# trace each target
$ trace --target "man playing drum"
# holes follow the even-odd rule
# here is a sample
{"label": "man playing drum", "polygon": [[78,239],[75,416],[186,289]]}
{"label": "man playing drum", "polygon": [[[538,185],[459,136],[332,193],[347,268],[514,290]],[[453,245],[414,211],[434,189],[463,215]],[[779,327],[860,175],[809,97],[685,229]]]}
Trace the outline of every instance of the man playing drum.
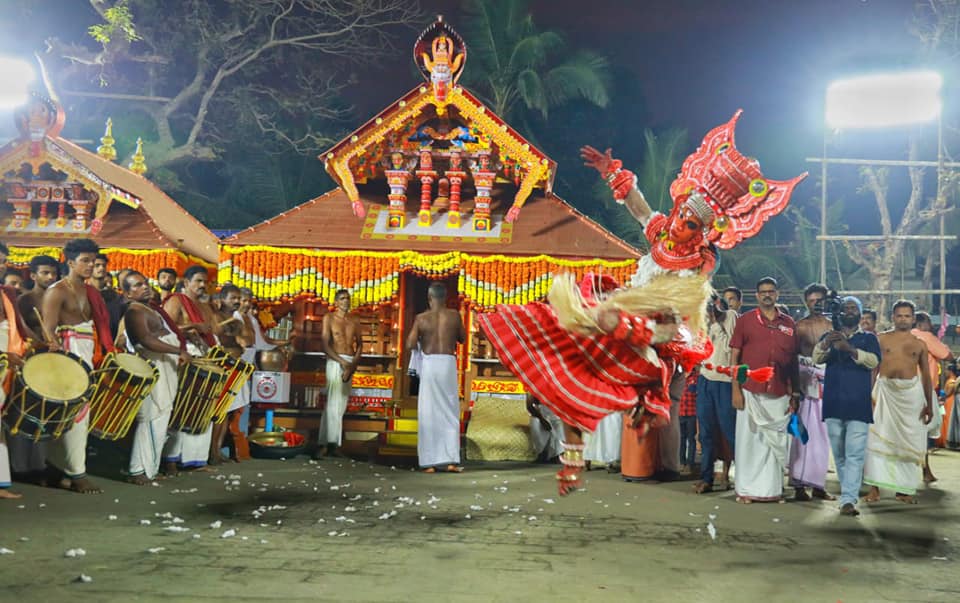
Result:
{"label": "man playing drum", "polygon": [[[245,347],[252,344],[253,334],[245,331],[243,320],[237,314],[240,307],[241,296],[239,288],[231,284],[225,284],[219,294],[219,302],[216,312],[215,332],[222,348],[235,359],[242,359]],[[222,454],[225,436],[233,413],[242,412],[242,408],[249,403],[249,391],[245,382],[238,387],[239,392],[233,400],[229,409],[230,414],[226,420],[214,425],[209,461],[213,465],[220,464],[227,460]]]}
{"label": "man playing drum", "polygon": [[[81,358],[92,369],[102,347],[108,352],[113,350],[108,311],[97,288],[85,284],[92,274],[94,261],[99,251],[97,244],[89,239],[73,239],[66,244],[63,251],[68,267],[68,276],[46,289],[42,304],[42,325],[50,351],[67,351]],[[100,489],[86,477],[86,454],[89,414],[85,409],[82,416],[61,438],[51,441],[48,447],[48,462],[64,474],[59,481],[60,487],[83,493],[99,493]]]}
{"label": "man playing drum", "polygon": [[[35,333],[42,333],[42,326],[39,317],[44,293],[59,277],[60,264],[58,260],[48,255],[36,255],[29,262],[30,277],[34,285],[32,289],[20,295],[16,300],[19,312],[27,326]],[[46,457],[47,442],[24,438],[13,438],[8,442],[11,467],[15,478],[22,481],[45,483]],[[35,339],[35,343],[41,343],[41,339]]]}
{"label": "man playing drum", "polygon": [[167,323],[162,315],[151,306],[153,291],[145,277],[140,273],[135,271],[127,274],[122,286],[128,305],[122,323],[126,337],[128,348],[154,364],[159,374],[155,385],[141,406],[131,452],[128,481],[137,485],[148,485],[157,475],[160,465],[162,448],[166,439],[167,428],[177,388],[177,362],[189,362],[190,356],[186,350],[186,342],[181,340],[175,325]]}
{"label": "man playing drum", "polygon": [[[31,330],[27,327],[19,313],[15,303],[16,293],[10,286],[1,286],[0,291],[0,352],[6,352],[9,365],[5,372],[2,386],[0,390],[0,409],[2,409],[6,398],[6,382],[12,375],[12,371],[22,365],[22,358],[30,344],[30,340],[36,338]],[[10,466],[8,449],[5,440],[5,430],[0,427],[0,499],[19,499],[21,495],[10,492],[11,480]]]}
{"label": "man playing drum", "polygon": [[[201,301],[201,296],[205,294],[208,277],[206,268],[194,264],[184,272],[184,293],[173,293],[164,301],[163,308],[176,324],[187,340],[187,350],[191,356],[198,357],[203,356],[209,348],[214,347],[217,343],[213,331],[214,318],[212,309],[205,303]],[[163,459],[167,473],[176,474],[177,465],[187,469],[204,470],[207,464],[211,440],[212,425],[201,434],[196,435],[170,430],[163,452]]]}

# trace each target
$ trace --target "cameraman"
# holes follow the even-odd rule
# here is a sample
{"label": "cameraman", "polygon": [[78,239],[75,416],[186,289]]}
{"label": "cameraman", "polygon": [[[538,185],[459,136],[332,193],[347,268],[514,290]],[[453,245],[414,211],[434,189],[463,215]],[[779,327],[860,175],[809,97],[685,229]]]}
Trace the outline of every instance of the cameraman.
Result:
{"label": "cameraman", "polygon": [[879,364],[881,352],[877,337],[860,329],[862,304],[855,296],[843,297],[840,312],[837,316],[840,329],[825,333],[813,350],[813,362],[826,364],[823,391],[823,416],[827,429],[841,487],[840,505],[841,515],[856,516],[860,513],[856,508],[863,476],[863,469],[869,426],[873,421],[871,398],[872,372]]}

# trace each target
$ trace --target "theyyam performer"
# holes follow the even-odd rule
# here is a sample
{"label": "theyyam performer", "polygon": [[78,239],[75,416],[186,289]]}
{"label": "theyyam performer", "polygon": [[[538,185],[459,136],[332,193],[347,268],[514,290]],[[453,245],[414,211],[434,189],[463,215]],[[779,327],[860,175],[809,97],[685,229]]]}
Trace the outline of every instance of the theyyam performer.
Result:
{"label": "theyyam performer", "polygon": [[[709,356],[713,347],[702,333],[703,315],[711,294],[710,274],[717,264],[717,249],[729,249],[758,232],[767,220],[784,209],[794,188],[807,174],[783,182],[764,178],[757,161],[741,154],[735,147],[734,133],[740,110],[728,122],[709,131],[696,152],[689,156],[669,190],[674,204],[669,215],[653,212],[636,185],[636,177],[613,158],[609,148],[604,154],[587,145],[580,150],[586,165],[597,169],[612,189],[616,201],[623,204],[644,227],[651,249],[640,261],[627,289],[608,276],[588,274],[578,285],[570,274],[555,278],[546,304],[502,305],[494,312],[481,315],[479,322],[501,358],[534,396],[556,413],[565,424],[563,467],[557,475],[560,495],[565,495],[580,486],[583,467],[582,431],[593,431],[600,420],[611,412],[632,411],[640,435],[669,421],[670,402],[666,389],[678,363],[687,370]],[[713,367],[731,372],[740,380],[769,378],[769,370],[752,373],[745,367]]]}

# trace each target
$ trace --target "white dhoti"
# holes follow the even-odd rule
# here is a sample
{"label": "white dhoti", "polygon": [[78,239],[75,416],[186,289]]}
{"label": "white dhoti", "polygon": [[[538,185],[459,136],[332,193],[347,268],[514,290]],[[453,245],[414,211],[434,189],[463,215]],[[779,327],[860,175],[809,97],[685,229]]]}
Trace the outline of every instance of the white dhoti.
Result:
{"label": "white dhoti", "polygon": [[[194,468],[206,466],[209,456],[212,433],[212,423],[200,434],[191,434],[175,430],[168,431],[168,436],[162,452],[162,459],[164,463],[175,463],[185,468]],[[187,350],[190,355],[196,357],[200,357],[204,354],[193,343],[187,342]]]}
{"label": "white dhoti", "polygon": [[[137,423],[134,434],[129,467],[129,475],[134,476],[143,475],[152,480],[158,473],[161,460],[161,455],[167,436],[167,429],[178,384],[178,355],[154,352],[141,348],[139,352],[144,358],[152,362],[158,370],[158,378],[153,388],[142,404],[137,416]],[[175,334],[169,333],[159,339],[174,346],[179,346],[179,341]]]}
{"label": "white dhoti", "polygon": [[584,460],[601,463],[611,463],[618,462],[621,457],[621,439],[623,428],[623,414],[619,412],[614,412],[601,419],[593,433],[583,433],[583,439],[586,447],[583,454]]}
{"label": "white dhoti", "polygon": [[794,437],[791,442],[789,466],[790,485],[794,487],[810,487],[824,489],[829,464],[830,442],[822,415],[822,384],[825,373],[825,364],[815,364],[810,357],[800,355],[799,360],[800,382],[801,390],[804,396],[800,403],[798,414],[804,425],[809,437],[806,444]]}
{"label": "white dhoti", "polygon": [[433,354],[423,354],[418,401],[418,462],[421,467],[433,467],[459,464],[461,459],[460,450],[460,406],[456,359],[455,355]]}
{"label": "white dhoti", "polygon": [[921,480],[921,470],[926,450],[927,427],[919,417],[926,402],[920,376],[909,379],[878,378],[872,393],[876,402],[873,413],[874,421],[869,430],[864,471],[864,483],[910,495],[915,494]]}
{"label": "white dhoti", "polygon": [[[78,479],[86,476],[86,453],[89,418],[88,408],[81,411],[82,417],[59,438],[51,441],[48,445],[48,459],[51,464],[61,470],[71,479]],[[81,358],[92,368],[94,352],[96,343],[94,337],[94,324],[92,320],[75,325],[58,326],[57,333],[61,339],[63,349]]]}
{"label": "white dhoti", "polygon": [[541,404],[539,408],[541,415],[550,426],[549,430],[545,429],[540,420],[532,416],[530,422],[530,432],[531,444],[535,453],[549,459],[556,457],[563,452],[564,425],[557,415],[546,406]]}
{"label": "white dhoti", "polygon": [[735,489],[737,496],[758,501],[781,499],[783,492],[783,478],[789,446],[789,436],[786,430],[789,420],[789,396],[776,397],[764,394],[758,394],[743,390],[745,409],[737,411],[735,451],[736,466],[735,479]]}
{"label": "white dhoti", "polygon": [[[343,416],[346,410],[352,387],[350,381],[344,382],[343,378],[344,372],[340,363],[328,358],[326,365],[326,384],[327,390],[326,403],[322,417],[318,442],[322,445],[335,445],[339,447],[342,443],[342,424]],[[340,354],[340,357],[348,361],[352,361],[354,357]]]}

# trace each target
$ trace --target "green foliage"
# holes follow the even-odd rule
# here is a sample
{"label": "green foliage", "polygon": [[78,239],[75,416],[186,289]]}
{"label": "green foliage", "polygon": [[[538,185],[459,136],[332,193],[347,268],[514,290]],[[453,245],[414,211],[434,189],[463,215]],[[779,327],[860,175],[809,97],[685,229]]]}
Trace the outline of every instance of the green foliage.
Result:
{"label": "green foliage", "polygon": [[126,42],[132,42],[140,39],[135,27],[132,13],[128,5],[128,0],[119,0],[115,5],[103,11],[104,23],[88,27],[88,34],[106,48],[117,35]]}
{"label": "green foliage", "polygon": [[685,129],[671,128],[658,135],[648,127],[643,133],[644,143],[644,156],[640,169],[636,171],[638,188],[643,192],[648,203],[655,211],[668,212],[672,207],[672,200],[669,194],[669,187],[675,178],[681,167],[687,151],[688,137]]}
{"label": "green foliage", "polygon": [[583,100],[604,108],[609,104],[610,77],[606,59],[590,51],[568,52],[562,34],[555,31],[538,31],[529,9],[529,0],[469,0],[466,10],[468,19],[465,36],[470,42],[470,67],[465,73],[465,83],[488,103],[496,113],[508,121],[518,121],[523,110],[532,112],[546,120],[551,108],[576,100]]}

